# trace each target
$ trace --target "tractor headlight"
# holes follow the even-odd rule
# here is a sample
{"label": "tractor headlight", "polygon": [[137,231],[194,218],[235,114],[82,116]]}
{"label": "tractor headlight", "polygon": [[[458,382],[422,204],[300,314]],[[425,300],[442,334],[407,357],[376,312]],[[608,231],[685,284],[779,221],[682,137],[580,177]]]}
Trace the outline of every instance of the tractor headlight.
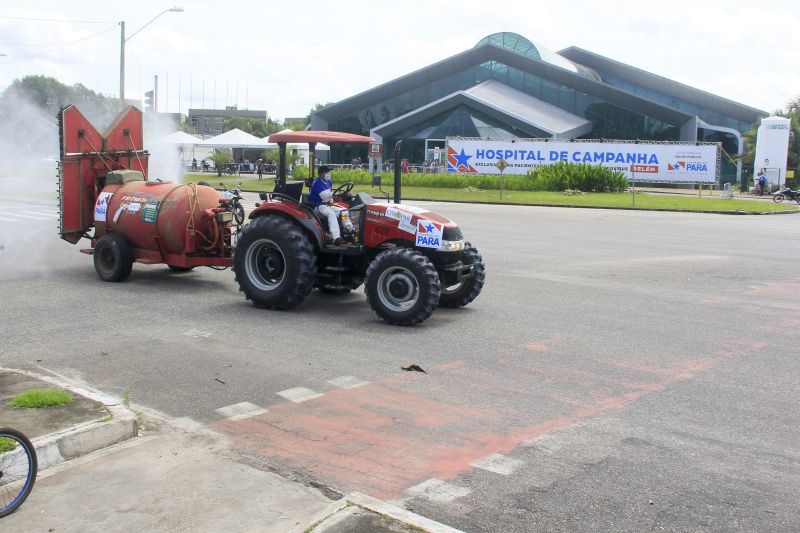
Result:
{"label": "tractor headlight", "polygon": [[462,238],[461,240],[450,241],[446,240],[442,240],[438,251],[449,252],[463,251],[465,242]]}
{"label": "tractor headlight", "polygon": [[216,218],[218,222],[223,223],[232,222],[233,220],[233,215],[234,214],[229,211],[225,211],[223,212],[219,212],[216,214]]}

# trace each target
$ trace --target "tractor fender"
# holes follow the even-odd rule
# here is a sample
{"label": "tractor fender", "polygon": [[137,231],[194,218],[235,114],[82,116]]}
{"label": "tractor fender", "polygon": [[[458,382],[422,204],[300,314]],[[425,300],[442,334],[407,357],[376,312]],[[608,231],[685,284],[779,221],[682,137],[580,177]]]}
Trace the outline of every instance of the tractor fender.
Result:
{"label": "tractor fender", "polygon": [[299,223],[303,229],[310,237],[320,251],[324,246],[324,232],[318,219],[306,209],[297,204],[289,204],[286,202],[274,202],[268,201],[263,203],[249,214],[248,218],[252,220],[264,215],[280,216]]}

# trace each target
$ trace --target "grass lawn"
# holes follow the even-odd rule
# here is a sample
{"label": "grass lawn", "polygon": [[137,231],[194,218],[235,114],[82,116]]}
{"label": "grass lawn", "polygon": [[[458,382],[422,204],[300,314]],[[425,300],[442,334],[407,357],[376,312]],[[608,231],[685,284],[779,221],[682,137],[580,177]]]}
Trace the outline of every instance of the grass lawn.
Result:
{"label": "grass lawn", "polygon": [[[498,190],[470,191],[442,188],[404,187],[402,193],[404,200],[430,200],[493,203],[564,206],[678,210],[696,212],[731,212],[760,213],[780,211],[797,211],[800,207],[795,203],[786,202],[779,204],[767,201],[724,199],[719,196],[710,196],[706,191],[702,197],[687,195],[672,195],[640,192],[635,195],[635,206],[630,193],[588,193],[584,195],[570,196],[555,192],[504,191],[502,201]],[[251,191],[272,191],[275,181],[270,177],[260,181],[248,175],[219,177],[214,174],[186,174],[184,178],[188,181],[206,181],[215,186],[222,182],[229,186],[241,183],[244,190]],[[381,197],[376,188],[365,185],[357,185],[354,191],[365,191],[377,198]],[[383,189],[391,194],[392,189],[391,185]]]}

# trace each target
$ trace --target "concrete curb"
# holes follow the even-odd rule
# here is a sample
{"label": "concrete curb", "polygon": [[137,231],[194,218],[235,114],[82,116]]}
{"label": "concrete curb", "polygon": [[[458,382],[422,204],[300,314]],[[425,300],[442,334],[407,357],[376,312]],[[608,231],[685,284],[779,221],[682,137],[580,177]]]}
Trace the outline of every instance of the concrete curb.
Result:
{"label": "concrete curb", "polygon": [[346,497],[347,501],[353,504],[364,508],[379,514],[387,516],[405,524],[410,525],[431,533],[463,533],[462,531],[421,516],[409,511],[395,506],[361,493],[355,492],[350,494]]}
{"label": "concrete curb", "polygon": [[428,533],[463,533],[462,531],[421,516],[409,511],[361,493],[353,492],[342,499],[334,502],[314,519],[307,530],[316,533],[324,533],[328,528],[338,526],[340,521],[347,520],[349,510],[356,506]]}
{"label": "concrete curb", "polygon": [[461,204],[492,205],[529,207],[546,207],[580,209],[592,209],[611,210],[634,211],[667,212],[702,214],[735,215],[752,215],[756,216],[773,215],[795,215],[800,214],[800,209],[775,211],[755,212],[733,211],[698,211],[677,209],[659,208],[642,208],[615,206],[590,206],[523,203],[490,202],[482,201],[446,200],[437,200],[414,198],[403,198],[403,200]]}
{"label": "concrete curb", "polygon": [[61,380],[27,371],[8,368],[0,368],[3,371],[21,374],[44,381],[103,404],[111,416],[110,421],[94,421],[76,425],[71,428],[32,439],[37,454],[39,471],[81,456],[100,450],[138,435],[138,422],[135,413],[123,405],[119,399],[85,387],[79,387]]}

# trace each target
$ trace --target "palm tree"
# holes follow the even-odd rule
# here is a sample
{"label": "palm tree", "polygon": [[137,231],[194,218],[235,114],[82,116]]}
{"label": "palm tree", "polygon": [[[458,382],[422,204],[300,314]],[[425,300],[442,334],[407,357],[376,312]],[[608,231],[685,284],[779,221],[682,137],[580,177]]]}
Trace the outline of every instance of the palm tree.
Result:
{"label": "palm tree", "polygon": [[218,173],[218,176],[222,176],[222,170],[225,164],[232,160],[226,151],[222,150],[215,150],[214,154],[208,158],[214,162],[215,167]]}

